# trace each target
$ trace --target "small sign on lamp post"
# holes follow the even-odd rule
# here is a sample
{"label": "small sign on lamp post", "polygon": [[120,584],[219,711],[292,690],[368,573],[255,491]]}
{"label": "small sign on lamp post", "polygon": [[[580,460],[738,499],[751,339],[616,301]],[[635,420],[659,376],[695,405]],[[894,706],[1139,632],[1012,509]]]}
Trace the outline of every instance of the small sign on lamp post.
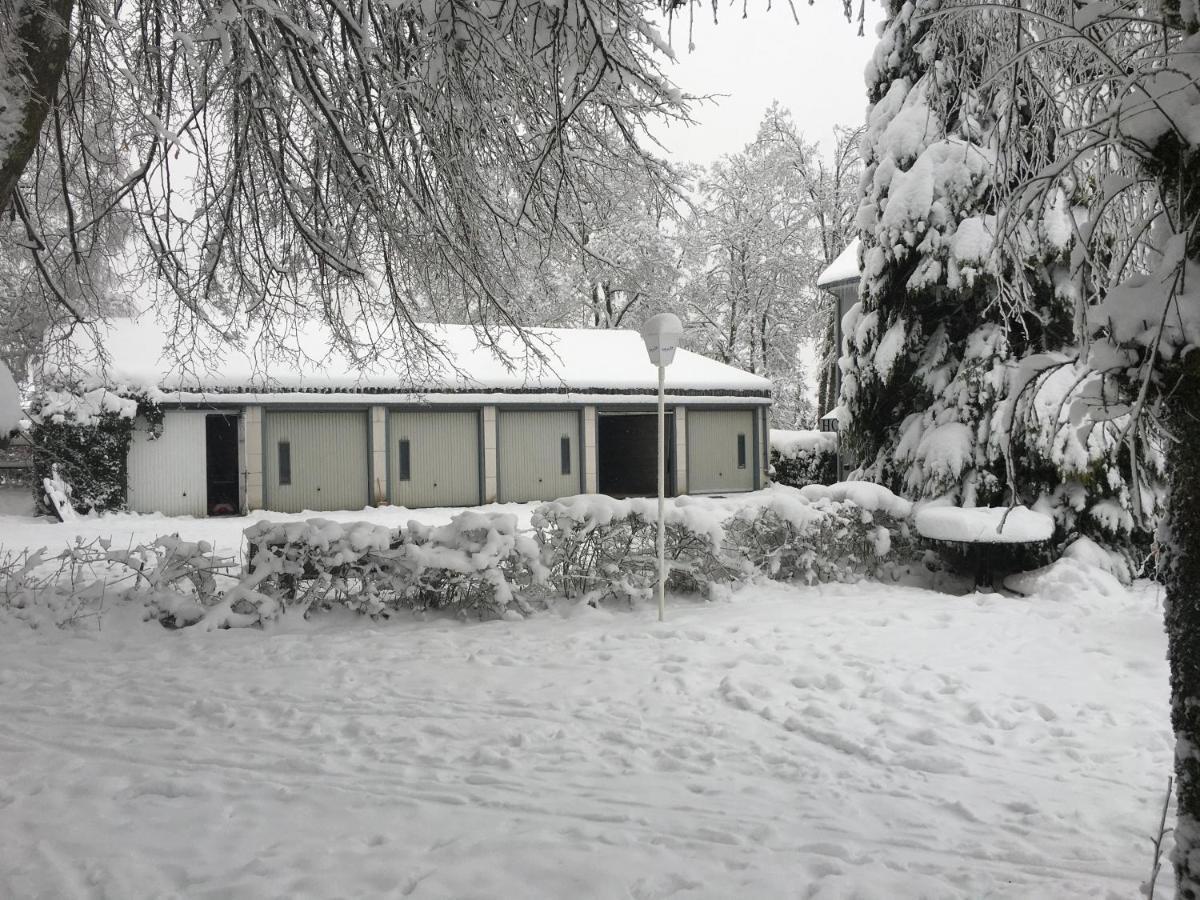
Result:
{"label": "small sign on lamp post", "polygon": [[658,468],[657,475],[658,497],[657,534],[656,544],[658,571],[658,621],[665,621],[665,583],[666,579],[665,558],[665,409],[664,391],[665,385],[665,368],[672,363],[683,329],[682,323],[676,315],[669,313],[654,315],[642,325],[640,332],[645,342],[650,361],[658,368],[658,401],[657,412],[658,434]]}

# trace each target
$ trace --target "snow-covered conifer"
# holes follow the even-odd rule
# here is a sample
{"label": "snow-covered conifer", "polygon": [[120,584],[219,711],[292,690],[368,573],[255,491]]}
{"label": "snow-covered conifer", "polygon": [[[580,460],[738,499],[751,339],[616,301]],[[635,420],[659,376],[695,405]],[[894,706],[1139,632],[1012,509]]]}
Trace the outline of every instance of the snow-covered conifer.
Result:
{"label": "snow-covered conifer", "polygon": [[[1078,366],[1075,332],[1077,287],[1068,274],[1075,233],[1074,217],[1087,191],[1062,172],[1039,207],[1017,204],[1018,189],[1066,145],[1069,126],[1052,90],[1067,63],[1035,57],[1011,63],[1037,35],[1005,11],[923,0],[916,3],[892,2],[867,76],[871,103],[864,143],[863,197],[857,222],[864,235],[862,301],[845,317],[843,370],[848,437],[866,475],[915,497],[947,497],[966,506],[1023,503],[1053,512],[1063,532],[1081,531],[1118,546],[1146,535],[1156,509],[1159,461],[1153,452],[1121,459],[1121,423],[1099,416],[1081,424],[1072,416],[1081,395],[1098,388]],[[1031,359],[1045,364],[1031,374]]]}

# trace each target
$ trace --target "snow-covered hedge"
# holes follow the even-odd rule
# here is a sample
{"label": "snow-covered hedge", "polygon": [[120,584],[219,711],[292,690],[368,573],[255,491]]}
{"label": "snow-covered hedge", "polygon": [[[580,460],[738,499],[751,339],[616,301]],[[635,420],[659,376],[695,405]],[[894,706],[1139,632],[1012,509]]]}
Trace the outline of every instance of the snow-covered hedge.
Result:
{"label": "snow-covered hedge", "polygon": [[[337,605],[375,616],[399,609],[441,609],[492,617],[524,616],[559,596],[595,604],[613,600],[631,603],[651,598],[657,583],[656,548],[657,505],[655,500],[582,495],[541,504],[532,514],[532,530],[522,531],[511,513],[465,511],[438,528],[411,522],[404,528],[323,520],[256,523],[246,530],[247,560],[240,572],[232,561],[215,557],[210,546],[165,536],[140,547],[115,551],[103,540],[79,545],[53,557],[43,551],[0,558],[0,610],[63,624],[98,614],[119,600],[134,601],[166,626],[241,627],[262,624],[291,609],[302,613]],[[844,483],[795,489],[777,485],[751,494],[721,498],[679,497],[667,504],[665,548],[671,592],[712,596],[755,578],[825,582],[889,576],[919,560],[911,526],[912,505],[874,483]]]}
{"label": "snow-covered hedge", "polygon": [[201,621],[220,598],[218,576],[231,586],[236,582],[238,568],[233,560],[216,556],[208,542],[190,542],[173,535],[159,537],[147,544],[114,549],[106,539],[77,543],[54,555],[45,550],[0,553],[0,611],[34,627],[100,622],[102,615],[122,604],[170,627],[181,627]]}
{"label": "snow-covered hedge", "polygon": [[[551,585],[563,596],[594,603],[615,597],[626,600],[649,599],[657,585],[657,500],[641,498],[616,499],[601,495],[581,495],[544,503],[535,510],[531,521],[549,569]],[[725,548],[724,510],[714,503],[689,504],[684,497],[666,505],[664,551],[669,568],[668,590],[683,592],[698,592],[750,573]]]}
{"label": "snow-covered hedge", "polygon": [[514,608],[527,613],[531,607],[521,594],[547,579],[539,547],[530,535],[519,532],[514,514],[464,511],[443,526],[429,527],[413,521],[400,530],[366,523],[344,524],[321,519],[286,523],[260,522],[246,530],[249,570],[233,600],[225,603],[232,615],[256,614],[261,618],[271,618],[284,608],[341,605],[372,615],[391,609],[453,609],[501,615]]}
{"label": "snow-covered hedge", "polygon": [[[829,487],[814,484],[801,490],[780,486],[742,497],[721,498],[680,497],[666,507],[665,547],[669,590],[710,595],[755,577],[824,582],[886,575],[918,557],[910,526],[911,504],[874,484],[848,483]],[[550,570],[550,583],[561,595],[593,601],[616,598],[632,601],[651,597],[656,585],[656,501],[638,498],[619,500],[601,496],[583,495],[542,504],[531,519]]]}
{"label": "snow-covered hedge", "polygon": [[795,487],[803,487],[810,484],[833,484],[837,479],[837,433],[811,430],[788,430],[772,429],[770,433],[770,461],[774,471],[773,480],[780,484]]}

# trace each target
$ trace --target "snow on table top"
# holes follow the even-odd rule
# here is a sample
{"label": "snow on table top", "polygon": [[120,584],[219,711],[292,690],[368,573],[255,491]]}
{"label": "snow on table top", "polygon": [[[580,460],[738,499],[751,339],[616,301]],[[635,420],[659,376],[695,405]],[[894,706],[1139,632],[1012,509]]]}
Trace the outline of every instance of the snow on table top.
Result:
{"label": "snow on table top", "polygon": [[953,542],[1004,544],[1033,542],[1049,540],[1054,533],[1054,519],[1048,515],[1020,506],[1009,508],[926,506],[917,512],[915,523],[918,533],[929,539]]}
{"label": "snow on table top", "polygon": [[824,287],[841,282],[859,279],[861,272],[859,261],[860,238],[855,238],[833,261],[819,276],[817,281],[818,287]]}
{"label": "snow on table top", "polygon": [[[642,337],[634,330],[529,328],[524,332],[527,342],[512,330],[500,330],[496,343],[508,361],[497,356],[470,327],[457,325],[422,325],[433,343],[430,353],[396,347],[391,358],[358,365],[339,349],[331,349],[326,330],[317,326],[301,327],[290,340],[302,352],[293,358],[270,357],[253,339],[219,348],[183,367],[166,350],[171,344],[161,323],[148,313],[138,317],[113,320],[101,343],[109,358],[108,365],[85,364],[82,375],[105,384],[154,387],[167,391],[201,392],[205,390],[247,392],[314,391],[418,393],[509,390],[518,391],[657,391],[657,369],[649,361]],[[666,391],[769,392],[770,380],[682,349],[666,372]],[[51,358],[46,364],[47,374],[71,370],[71,361]],[[90,358],[87,347],[76,347]]]}

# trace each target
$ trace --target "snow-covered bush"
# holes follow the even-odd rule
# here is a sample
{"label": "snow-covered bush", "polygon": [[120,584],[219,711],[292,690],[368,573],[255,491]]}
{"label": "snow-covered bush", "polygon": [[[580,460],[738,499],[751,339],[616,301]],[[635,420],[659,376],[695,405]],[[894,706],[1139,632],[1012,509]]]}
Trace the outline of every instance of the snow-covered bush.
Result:
{"label": "snow-covered bush", "polygon": [[[199,625],[210,629],[261,625],[292,609],[304,615],[315,609],[339,606],[373,616],[400,609],[443,609],[489,616],[525,615],[556,596],[597,603],[650,599],[657,583],[656,500],[583,495],[541,504],[532,514],[532,531],[520,531],[512,513],[465,511],[437,528],[413,522],[398,530],[368,523],[340,523],[322,519],[290,522],[259,522],[246,529],[247,559],[240,573],[232,561],[215,556],[210,544],[166,536],[130,549],[113,549],[108,541],[81,542],[53,557],[44,550],[0,556],[0,610],[36,625],[47,622],[60,626],[93,618],[120,603],[142,610],[143,617],[173,628]],[[672,592],[711,595],[758,577],[813,583],[888,576],[920,557],[910,526],[912,505],[879,485],[861,482],[796,489],[778,485],[752,494],[722,498],[684,497],[673,499],[666,508],[665,552]]]}
{"label": "snow-covered bush", "polygon": [[[814,582],[842,581],[867,576],[881,576],[918,559],[919,553],[909,525],[912,505],[876,484],[846,483],[831,486],[813,485],[801,490],[778,485],[743,497],[721,498],[680,497],[666,506],[665,545],[669,590],[705,594],[757,577]],[[531,519],[550,571],[550,585],[564,596],[596,602],[611,598],[632,601],[650,598],[657,582],[656,548],[657,502],[638,498],[619,500],[602,496],[580,495],[540,505]]]}
{"label": "snow-covered bush", "polygon": [[877,485],[861,482],[845,482],[829,486],[811,485],[797,492],[776,492],[760,508],[745,508],[727,523],[728,543],[754,569],[778,580],[799,580],[809,583],[845,581],[863,577],[887,577],[899,568],[916,563],[922,554],[910,524],[912,504]]}
{"label": "snow-covered bush", "polygon": [[120,605],[141,609],[143,618],[155,619],[168,627],[181,627],[201,621],[208,610],[220,601],[217,579],[221,576],[231,585],[235,584],[236,567],[233,560],[216,556],[207,542],[189,542],[172,535],[159,537],[147,544],[115,550],[105,538],[77,543],[54,555],[45,548],[0,554],[0,610],[35,627],[51,624],[60,627],[93,621],[99,623],[104,612]]}
{"label": "snow-covered bush", "polygon": [[511,608],[527,613],[531,609],[523,594],[546,579],[538,545],[529,535],[520,533],[513,514],[467,511],[455,516],[447,526],[431,527],[415,522],[396,530],[367,523],[339,523],[321,519],[287,523],[260,522],[245,531],[249,549],[247,575],[239,587],[255,594],[236,597],[228,606],[237,615],[256,611],[261,618],[271,618],[287,607],[298,607],[306,612],[316,606],[341,605],[373,616],[390,609],[452,609],[502,615]]}
{"label": "snow-covered bush", "polygon": [[31,425],[28,435],[33,451],[35,495],[40,512],[51,512],[39,488],[44,478],[51,477],[55,465],[65,481],[72,486],[72,503],[79,512],[116,510],[124,507],[127,496],[127,459],[135,418],[142,415],[153,427],[162,427],[162,411],[152,394],[137,390],[111,390],[101,387],[88,390],[80,388],[40,391],[33,398],[28,412]]}
{"label": "snow-covered bush", "polygon": [[[594,603],[608,599],[641,600],[650,598],[657,584],[657,500],[642,498],[616,499],[601,495],[581,495],[544,503],[535,510],[531,520],[549,568],[550,583],[561,595]],[[666,506],[664,554],[668,569],[668,589],[691,593],[704,591],[707,586],[729,583],[747,572],[724,552],[725,535],[719,506],[685,503],[681,498]]]}
{"label": "snow-covered bush", "polygon": [[798,488],[811,484],[831,484],[837,481],[837,433],[812,430],[788,430],[772,429],[770,433],[770,462],[774,471],[772,478],[776,483]]}

